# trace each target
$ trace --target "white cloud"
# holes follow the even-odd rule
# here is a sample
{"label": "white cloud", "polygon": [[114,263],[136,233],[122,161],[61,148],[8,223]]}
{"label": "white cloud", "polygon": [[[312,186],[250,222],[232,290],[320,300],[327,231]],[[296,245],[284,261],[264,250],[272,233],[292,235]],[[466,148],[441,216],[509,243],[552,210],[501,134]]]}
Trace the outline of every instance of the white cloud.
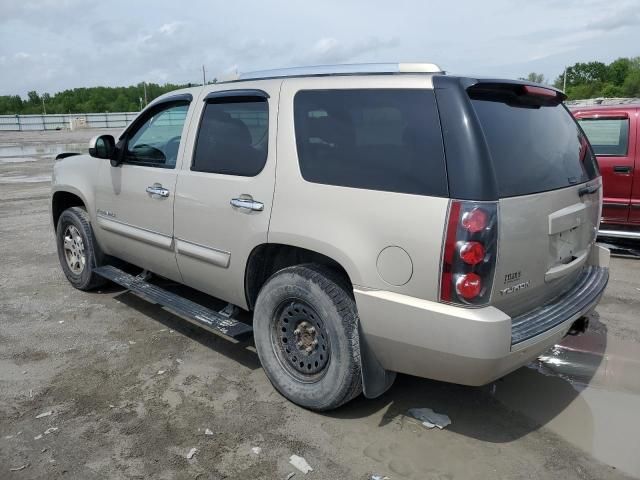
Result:
{"label": "white cloud", "polygon": [[280,0],[253,2],[250,9],[245,2],[211,2],[207,0],[192,0],[186,9],[182,3],[156,0],[0,0],[0,63],[2,67],[0,94],[24,94],[30,90],[53,93],[62,89],[95,85],[128,85],[142,81],[184,83],[201,81],[201,66],[205,64],[208,78],[221,75],[226,71],[245,71],[314,64],[397,61],[434,61],[448,71],[496,76],[519,77],[535,70],[552,79],[568,64],[589,60],[610,61],[620,56],[639,55],[640,28],[628,28],[639,24],[640,0],[573,0],[542,0],[544,8],[534,2],[519,2],[516,9],[512,0],[489,0],[481,4],[471,0],[435,4],[418,0],[400,0],[372,5],[370,0],[307,2],[303,3]]}

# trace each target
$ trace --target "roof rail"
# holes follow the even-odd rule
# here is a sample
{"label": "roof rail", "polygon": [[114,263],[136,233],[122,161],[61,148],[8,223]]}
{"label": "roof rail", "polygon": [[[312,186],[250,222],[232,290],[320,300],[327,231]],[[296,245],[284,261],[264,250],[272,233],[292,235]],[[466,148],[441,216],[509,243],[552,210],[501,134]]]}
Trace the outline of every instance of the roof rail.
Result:
{"label": "roof rail", "polygon": [[373,74],[426,73],[446,73],[438,66],[431,63],[365,63],[361,64],[349,64],[327,65],[296,67],[250,72],[237,74],[232,74],[230,78],[223,78],[221,82],[290,77],[319,76],[344,75]]}

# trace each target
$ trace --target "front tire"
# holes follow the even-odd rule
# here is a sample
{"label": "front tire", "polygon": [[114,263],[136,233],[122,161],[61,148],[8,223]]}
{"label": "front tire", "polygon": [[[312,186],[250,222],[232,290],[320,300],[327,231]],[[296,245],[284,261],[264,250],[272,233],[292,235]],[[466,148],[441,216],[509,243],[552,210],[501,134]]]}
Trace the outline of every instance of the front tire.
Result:
{"label": "front tire", "polygon": [[97,246],[87,212],[82,207],[72,207],[62,212],[59,218],[56,231],[58,257],[63,271],[69,282],[76,288],[84,291],[93,289],[105,284],[106,280],[93,271],[101,264],[102,256]]}
{"label": "front tire", "polygon": [[284,396],[300,406],[319,411],[337,408],[362,392],[357,308],[351,294],[345,284],[331,271],[314,263],[284,268],[272,276],[265,284],[258,295],[254,316],[254,336],[258,355],[267,376],[275,388]]}

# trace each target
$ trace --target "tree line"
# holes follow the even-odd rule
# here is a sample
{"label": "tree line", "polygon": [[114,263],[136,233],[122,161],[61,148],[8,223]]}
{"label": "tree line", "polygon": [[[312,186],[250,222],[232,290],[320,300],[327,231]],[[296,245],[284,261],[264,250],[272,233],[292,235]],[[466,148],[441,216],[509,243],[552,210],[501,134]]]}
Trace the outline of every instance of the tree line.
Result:
{"label": "tree line", "polygon": [[35,91],[29,91],[25,100],[18,95],[0,96],[0,114],[41,114],[45,112],[49,114],[120,112],[134,112],[139,110],[158,96],[173,90],[194,85],[178,85],[169,83],[162,85],[151,83],[140,83],[134,86],[124,87],[100,87],[76,88],[62,91],[52,95],[45,93],[40,94]]}
{"label": "tree line", "polygon": [[[25,100],[18,95],[0,96],[0,114],[40,114],[44,112],[53,114],[72,113],[85,113],[138,111],[154,98],[173,90],[191,85],[140,83],[134,86],[122,87],[94,87],[68,89],[53,95],[29,91]],[[597,62],[577,63],[569,67],[557,77],[553,84],[556,88],[564,89],[566,76],[566,93],[569,99],[584,99],[602,97],[640,97],[640,56],[631,58],[620,58],[608,64]],[[549,83],[542,74],[533,72],[521,79],[541,83]]]}
{"label": "tree line", "polygon": [[[640,56],[631,58],[620,58],[608,64],[600,62],[577,63],[566,68],[566,94],[570,100],[584,99],[604,97],[610,98],[623,97],[627,98],[634,97],[640,97]],[[526,77],[520,79],[541,83],[548,83],[542,74],[532,72]],[[553,81],[553,86],[562,90],[565,86],[565,72],[563,72]]]}

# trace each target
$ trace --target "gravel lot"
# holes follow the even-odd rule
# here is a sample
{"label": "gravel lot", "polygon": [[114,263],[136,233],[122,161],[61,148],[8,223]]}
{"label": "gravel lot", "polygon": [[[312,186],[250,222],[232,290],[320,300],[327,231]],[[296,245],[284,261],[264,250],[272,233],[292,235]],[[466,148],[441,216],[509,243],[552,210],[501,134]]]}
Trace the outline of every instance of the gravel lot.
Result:
{"label": "gravel lot", "polygon": [[[41,478],[284,479],[295,470],[288,462],[292,454],[302,455],[315,470],[305,476],[298,471],[293,479],[368,479],[375,473],[394,479],[437,479],[536,478],[591,479],[640,477],[640,414],[640,260],[613,258],[610,284],[585,336],[569,338],[534,364],[484,388],[471,388],[404,376],[381,398],[369,401],[361,397],[337,411],[319,415],[294,406],[275,393],[261,369],[251,342],[235,344],[198,328],[114,286],[93,294],[76,291],[67,283],[59,267],[48,209],[50,172],[56,152],[86,150],[86,141],[98,131],[60,132],[0,132],[0,470],[0,478]],[[428,407],[451,416],[452,424],[444,430],[428,430],[403,414],[411,407]],[[193,447],[199,449],[191,459],[186,456]]]}

